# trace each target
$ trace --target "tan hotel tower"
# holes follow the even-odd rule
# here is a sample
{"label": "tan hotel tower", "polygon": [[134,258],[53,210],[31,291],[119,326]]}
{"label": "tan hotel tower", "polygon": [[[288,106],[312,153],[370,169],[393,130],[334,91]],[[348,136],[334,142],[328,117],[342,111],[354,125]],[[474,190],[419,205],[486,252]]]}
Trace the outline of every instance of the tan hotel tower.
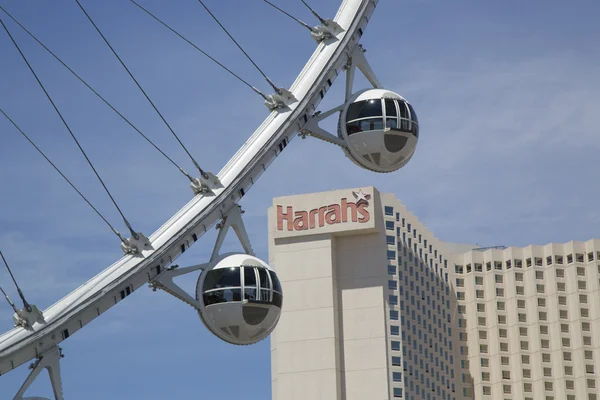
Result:
{"label": "tan hotel tower", "polygon": [[285,295],[280,323],[271,336],[273,400],[384,400],[397,399],[442,400],[474,399],[505,400],[598,400],[600,361],[600,240],[541,246],[481,248],[438,241],[392,194],[379,193],[373,186],[294,196],[275,198],[269,212],[269,261],[280,277]]}

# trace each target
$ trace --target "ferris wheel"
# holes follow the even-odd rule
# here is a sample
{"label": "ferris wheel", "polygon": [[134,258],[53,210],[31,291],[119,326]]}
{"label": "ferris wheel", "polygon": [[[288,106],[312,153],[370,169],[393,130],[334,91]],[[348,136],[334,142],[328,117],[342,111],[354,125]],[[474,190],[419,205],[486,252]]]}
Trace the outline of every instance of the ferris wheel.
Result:
{"label": "ferris wheel", "polygon": [[[194,164],[198,175],[188,173],[137,128],[7,10],[0,5],[0,23],[35,79],[42,89],[103,188],[120,214],[130,234],[122,235],[94,206],[20,126],[19,122],[4,111],[0,95],[0,113],[69,184],[107,225],[120,241],[123,257],[45,310],[41,310],[27,300],[10,268],[10,249],[3,249],[2,260],[9,272],[23,304],[20,308],[1,290],[13,310],[14,329],[0,335],[0,376],[32,360],[31,372],[13,399],[21,400],[33,382],[44,369],[48,371],[56,400],[63,400],[60,361],[62,357],[61,343],[145,284],[156,290],[162,290],[194,308],[207,329],[219,338],[234,345],[250,345],[265,338],[276,328],[284,298],[283,289],[274,270],[266,263],[255,256],[245,227],[239,202],[296,135],[316,138],[340,147],[350,160],[362,168],[381,173],[393,172],[404,166],[415,152],[419,134],[418,120],[412,105],[400,95],[383,88],[370,65],[360,42],[377,4],[378,0],[344,0],[334,18],[326,18],[305,1],[301,0],[318,21],[316,27],[301,21],[273,2],[264,1],[307,29],[316,45],[315,51],[290,87],[282,88],[273,83],[204,2],[198,1],[210,16],[260,72],[273,89],[273,94],[264,94],[178,32],[138,2],[130,0],[142,12],[198,50],[262,97],[269,114],[239,150],[217,174],[204,170],[171,127],[107,39],[91,14],[79,0],[74,0],[82,12],[82,17],[90,23],[141,91]],[[121,210],[101,176],[51,97],[11,33],[19,28],[24,30],[176,167],[190,182],[192,199],[151,235],[136,231]],[[210,257],[205,263],[180,268],[173,263],[214,225],[219,231]],[[344,75],[344,98],[339,105],[328,110],[320,110],[319,105],[340,75]],[[223,242],[230,228],[234,230],[245,253],[222,253]],[[199,272],[195,293],[190,294],[173,281],[178,276]],[[319,125],[324,119],[339,114],[337,133],[331,133]],[[354,85],[357,68],[373,87],[356,91]]]}

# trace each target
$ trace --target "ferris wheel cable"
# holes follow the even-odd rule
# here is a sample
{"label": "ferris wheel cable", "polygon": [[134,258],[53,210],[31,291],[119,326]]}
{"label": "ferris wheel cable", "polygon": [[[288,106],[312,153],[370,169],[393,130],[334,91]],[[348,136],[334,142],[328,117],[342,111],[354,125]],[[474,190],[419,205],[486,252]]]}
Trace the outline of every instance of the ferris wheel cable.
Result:
{"label": "ferris wheel cable", "polygon": [[101,95],[72,69],[59,57],[42,42],[10,13],[0,5],[0,9],[22,29],[41,46],[60,63],[91,91],[109,107],[141,136],[170,162],[192,182],[193,178],[189,174],[161,149],[149,138],[143,133],[108,101]]}
{"label": "ferris wheel cable", "polygon": [[86,197],[66,176],[49,158],[35,143],[16,123],[11,117],[7,115],[5,111],[0,107],[0,113],[2,113],[8,120],[25,138],[46,160],[61,176],[79,195],[92,209],[109,227],[118,237],[123,243],[125,240],[117,230],[113,226]]}
{"label": "ferris wheel cable", "polygon": [[16,48],[32,73],[41,88],[57,113],[59,117],[75,142],[84,157],[87,161],[96,176],[121,216],[125,224],[130,231],[133,237],[137,240],[139,236],[133,229],[129,222],[120,208],[96,169],[65,119],[39,78],[31,65],[13,37],[8,28],[0,17],[0,23],[7,33]]}
{"label": "ferris wheel cable", "polygon": [[10,305],[15,313],[18,313],[18,310],[15,304],[14,303],[0,285],[0,291],[4,296],[9,305]]}
{"label": "ferris wheel cable", "polygon": [[[33,311],[31,307],[25,298],[25,297],[18,284],[10,268],[8,263],[3,254],[1,250],[0,251],[0,256],[13,281],[20,297],[23,302],[24,307],[30,312]],[[4,291],[2,289],[2,291],[6,298],[10,301],[10,300]]]}
{"label": "ferris wheel cable", "polygon": [[329,24],[327,20],[323,18],[311,7],[308,4],[305,0],[301,0],[301,1],[311,12],[322,24],[326,26]]}
{"label": "ferris wheel cable", "polygon": [[316,30],[312,27],[301,20],[295,17],[282,9],[271,2],[267,0],[263,0],[265,2],[274,8],[290,18],[294,20],[314,33]]}
{"label": "ferris wheel cable", "polygon": [[221,28],[229,37],[246,57],[254,66],[261,74],[275,91],[276,93],[281,94],[281,89],[276,86],[268,77],[249,55],[236,40],[223,25],[219,20],[210,10],[205,4],[202,0],[197,0]]}
{"label": "ferris wheel cable", "polygon": [[203,50],[196,45],[165,22],[149,11],[134,0],[130,0],[131,2],[168,29],[189,44],[223,69],[236,78],[255,92],[265,99],[268,99],[262,92],[235,73],[230,69]]}
{"label": "ferris wheel cable", "polygon": [[162,114],[134,76],[99,28],[78,0],[75,1],[92,25],[102,38],[103,40],[137,86],[157,113],[169,130],[189,157],[204,179],[209,179],[209,175],[203,170],[191,154],[179,137],[175,132]]}

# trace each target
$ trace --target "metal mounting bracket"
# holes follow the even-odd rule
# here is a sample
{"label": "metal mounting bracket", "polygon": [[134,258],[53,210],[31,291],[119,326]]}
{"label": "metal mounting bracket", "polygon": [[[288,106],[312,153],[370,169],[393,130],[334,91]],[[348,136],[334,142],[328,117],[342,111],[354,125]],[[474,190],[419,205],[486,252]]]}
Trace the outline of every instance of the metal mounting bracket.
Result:
{"label": "metal mounting bracket", "polygon": [[335,39],[338,34],[344,31],[342,27],[334,21],[330,19],[325,20],[326,23],[316,26],[311,30],[311,35],[315,41],[319,43],[331,39]]}
{"label": "metal mounting bracket", "polygon": [[205,172],[206,178],[201,176],[192,180],[190,186],[195,195],[201,194],[206,195],[214,195],[214,190],[217,189],[223,188],[222,184],[217,176],[209,172]]}
{"label": "metal mounting bracket", "polygon": [[27,330],[33,330],[33,326],[35,323],[44,324],[46,323],[42,312],[36,306],[32,304],[28,304],[30,311],[25,307],[22,309],[17,309],[13,316],[13,320],[16,327],[21,327]]}
{"label": "metal mounting bracket", "polygon": [[57,346],[53,346],[38,356],[35,362],[30,365],[31,372],[13,399],[14,400],[51,400],[43,397],[23,397],[24,394],[39,375],[43,369],[47,369],[48,371],[54,395],[55,400],[64,400],[62,387],[62,383],[60,371],[60,359],[64,357],[61,348]]}
{"label": "metal mounting bracket", "polygon": [[142,251],[147,250],[152,250],[153,248],[151,244],[149,239],[141,232],[137,232],[135,235],[128,239],[122,239],[121,247],[125,255],[135,255],[142,256]]}
{"label": "metal mounting bracket", "polygon": [[265,97],[265,101],[264,103],[270,111],[272,111],[286,108],[297,101],[293,93],[284,88],[280,88],[273,94],[269,95]]}
{"label": "metal mounting bracket", "polygon": [[183,268],[176,266],[165,270],[149,283],[150,288],[154,291],[161,289],[200,311],[200,302],[189,294],[173,281],[174,278],[183,275],[200,270],[204,270],[212,262],[220,258],[226,257],[230,253],[221,255],[220,251],[227,233],[230,227],[234,230],[246,253],[250,255],[254,255],[241,215],[243,212],[239,205],[235,205],[222,219],[217,225],[219,232],[209,262]]}

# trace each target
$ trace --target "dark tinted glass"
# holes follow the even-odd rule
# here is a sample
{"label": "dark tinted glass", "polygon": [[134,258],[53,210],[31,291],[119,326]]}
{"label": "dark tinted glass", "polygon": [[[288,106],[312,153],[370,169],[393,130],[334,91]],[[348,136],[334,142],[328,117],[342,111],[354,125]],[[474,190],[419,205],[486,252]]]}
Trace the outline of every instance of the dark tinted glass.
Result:
{"label": "dark tinted glass", "polygon": [[244,291],[244,297],[246,300],[253,301],[257,301],[258,299],[258,293],[257,289],[253,288],[245,288]]}
{"label": "dark tinted glass", "polygon": [[355,121],[357,122],[351,122],[346,125],[346,128],[348,135],[353,135],[351,134],[357,133],[361,131],[359,121]]}
{"label": "dark tinted glass", "polygon": [[417,124],[413,123],[411,128],[411,132],[414,136],[418,138],[419,136],[419,128]]}
{"label": "dark tinted glass", "polygon": [[205,306],[209,306],[209,305],[227,302],[237,301],[241,301],[241,289],[227,289],[223,290],[219,290],[203,294],[203,298]]}
{"label": "dark tinted glass", "polygon": [[386,127],[390,129],[397,129],[398,127],[398,123],[396,118],[387,118],[386,121]]}
{"label": "dark tinted glass", "polygon": [[269,290],[261,289],[260,293],[261,295],[261,301],[266,302],[270,302],[271,300],[271,291]]}
{"label": "dark tinted glass", "polygon": [[273,285],[273,290],[281,293],[282,291],[281,285],[276,275],[273,271],[269,271]]}
{"label": "dark tinted glass", "polygon": [[405,102],[403,101],[399,101],[398,103],[400,111],[400,116],[403,118],[409,118],[409,116],[407,106]]}
{"label": "dark tinted glass", "polygon": [[404,119],[402,120],[401,121],[401,126],[400,130],[403,131],[408,132],[409,130],[409,120],[405,119]]}
{"label": "dark tinted glass", "polygon": [[416,113],[413,108],[409,103],[408,106],[410,110],[411,114],[411,118],[414,122],[418,124],[418,118]]}
{"label": "dark tinted glass", "polygon": [[203,289],[205,291],[225,287],[237,287],[241,286],[240,279],[240,267],[232,267],[230,268],[225,268],[209,271],[204,282]]}
{"label": "dark tinted glass", "polygon": [[282,295],[276,292],[273,292],[273,299],[272,304],[274,304],[276,306],[281,308],[282,304]]}
{"label": "dark tinted glass", "polygon": [[348,122],[356,119],[369,117],[382,116],[383,114],[381,100],[377,99],[369,100],[357,102],[350,105],[347,113],[346,120]]}
{"label": "dark tinted glass", "polygon": [[391,99],[386,99],[385,102],[386,112],[386,116],[397,116],[396,106],[395,105],[395,101]]}
{"label": "dark tinted glass", "polygon": [[349,135],[360,132],[366,131],[379,130],[383,130],[383,118],[370,118],[372,119],[361,120],[348,123],[346,127],[348,134]]}
{"label": "dark tinted glass", "polygon": [[268,289],[270,288],[270,284],[267,271],[263,268],[259,268],[258,270],[259,274],[260,285],[262,289]]}
{"label": "dark tinted glass", "polygon": [[246,287],[251,286],[256,286],[256,279],[254,269],[253,267],[244,267],[244,283]]}

